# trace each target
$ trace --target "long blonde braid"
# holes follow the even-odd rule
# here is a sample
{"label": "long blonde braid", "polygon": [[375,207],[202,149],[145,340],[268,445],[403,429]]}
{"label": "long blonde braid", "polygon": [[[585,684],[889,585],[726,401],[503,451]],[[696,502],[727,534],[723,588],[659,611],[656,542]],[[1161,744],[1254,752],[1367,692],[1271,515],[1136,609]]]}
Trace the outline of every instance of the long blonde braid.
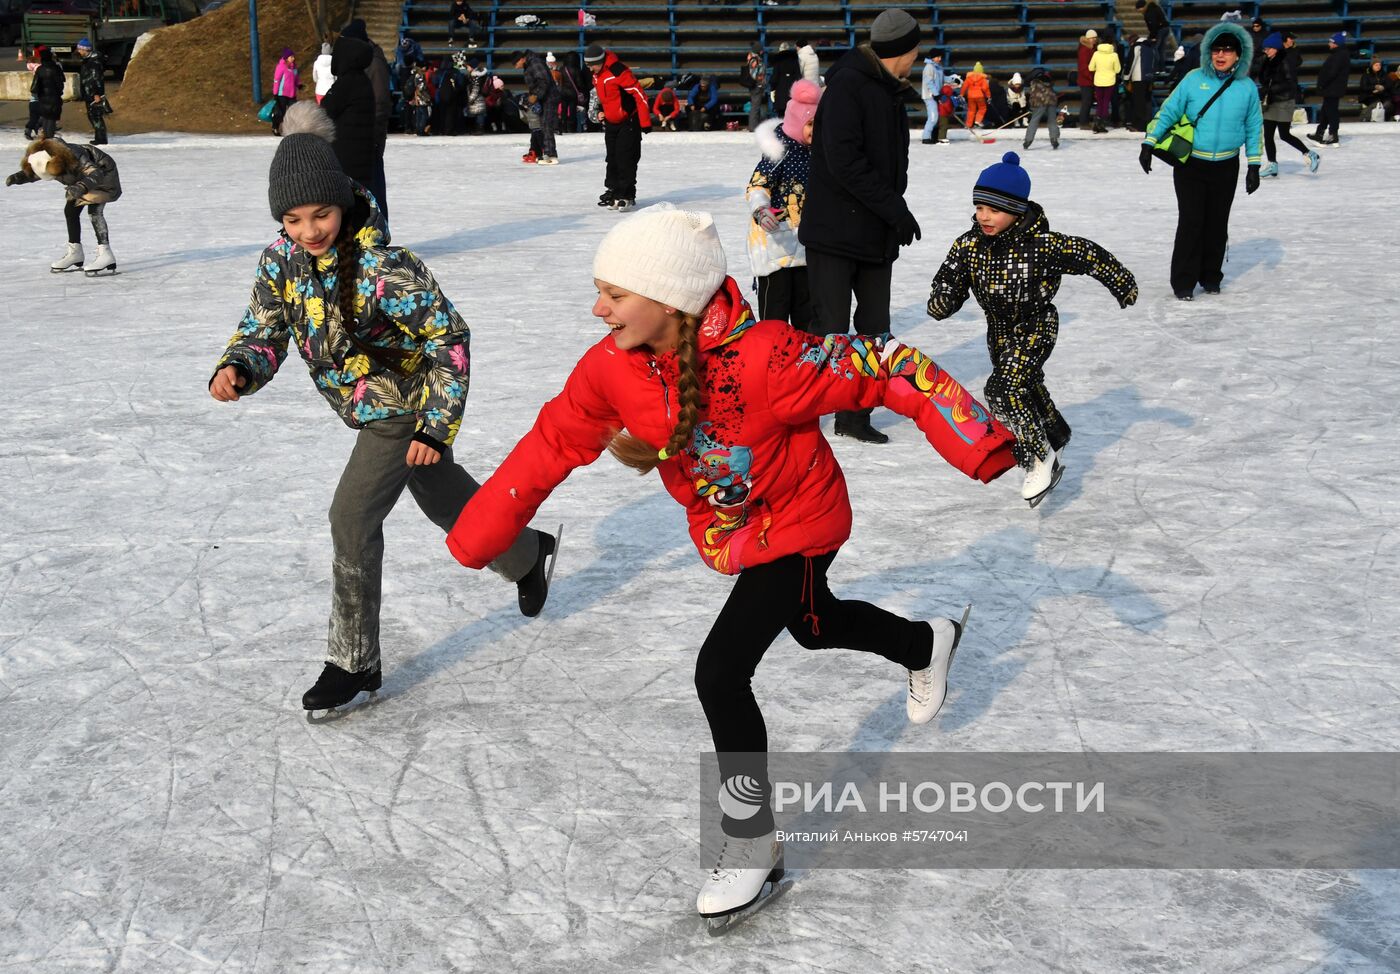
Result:
{"label": "long blonde braid", "polygon": [[644,474],[654,469],[662,461],[678,454],[690,444],[693,431],[699,421],[702,399],[700,379],[699,330],[700,316],[686,314],[681,317],[676,350],[679,375],[678,380],[679,411],[677,421],[667,442],[660,452],[634,435],[621,433],[614,436],[608,446],[609,452],[622,463]]}

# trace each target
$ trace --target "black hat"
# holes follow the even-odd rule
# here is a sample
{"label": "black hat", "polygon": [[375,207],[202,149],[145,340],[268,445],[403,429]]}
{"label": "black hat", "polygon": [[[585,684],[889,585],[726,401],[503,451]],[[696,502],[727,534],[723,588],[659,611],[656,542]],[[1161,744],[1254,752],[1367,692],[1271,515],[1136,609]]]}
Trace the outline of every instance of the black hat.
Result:
{"label": "black hat", "polygon": [[584,59],[585,63],[595,63],[603,61],[605,57],[605,49],[599,43],[592,43],[587,46],[584,55]]}
{"label": "black hat", "polygon": [[1232,31],[1223,31],[1211,40],[1210,51],[1221,50],[1228,50],[1238,54],[1242,54],[1242,46],[1238,37]]}

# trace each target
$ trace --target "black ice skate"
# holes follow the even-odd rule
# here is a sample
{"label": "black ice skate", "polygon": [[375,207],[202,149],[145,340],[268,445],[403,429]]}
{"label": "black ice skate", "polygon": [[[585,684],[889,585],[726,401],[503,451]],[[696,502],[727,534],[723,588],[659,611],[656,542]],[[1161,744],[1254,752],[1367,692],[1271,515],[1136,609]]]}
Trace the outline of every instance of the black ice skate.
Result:
{"label": "black ice skate", "polygon": [[562,537],[563,525],[561,524],[554,536],[541,532],[539,551],[536,562],[530,571],[517,582],[519,607],[522,614],[528,617],[535,617],[541,612],[547,599]]}
{"label": "black ice skate", "polygon": [[[342,716],[344,712],[337,709],[353,701],[362,690],[374,694],[382,686],[382,672],[379,666],[353,673],[347,671],[328,661],[318,680],[303,696],[303,706],[307,713],[308,722],[319,723]],[[317,711],[325,711],[319,719],[313,715]]]}

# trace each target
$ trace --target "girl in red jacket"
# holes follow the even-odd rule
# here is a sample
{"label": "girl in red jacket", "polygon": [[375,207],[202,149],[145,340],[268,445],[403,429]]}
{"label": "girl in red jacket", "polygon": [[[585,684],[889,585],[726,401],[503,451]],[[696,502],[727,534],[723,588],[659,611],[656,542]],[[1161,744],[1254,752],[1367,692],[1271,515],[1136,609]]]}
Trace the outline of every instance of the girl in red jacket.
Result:
{"label": "girl in red jacket", "polygon": [[594,277],[599,296],[592,310],[610,332],[582,357],[559,395],[543,407],[534,426],[465,508],[447,543],[462,564],[480,569],[508,547],[556,486],[575,468],[592,462],[606,449],[639,472],[658,471],[665,487],[687,511],[692,539],[708,566],[738,578],[697,656],[695,682],[719,755],[725,848],[697,898],[701,915],[722,916],[745,908],[781,870],[767,774],[765,725],[749,684],[756,665],[784,629],[808,649],[843,647],[880,655],[908,670],[907,714],[917,724],[933,719],[945,700],[947,671],[962,630],[954,620],[911,621],[864,602],[838,599],[827,586],[827,570],[850,533],[852,514],[842,473],[818,423],[824,414],[883,405],[914,419],[943,457],[984,483],[1013,466],[1011,434],[930,359],[886,337],[814,336],[777,321],[756,321],[732,278],[711,216],[661,204],[641,210],[608,233],[594,258]]}

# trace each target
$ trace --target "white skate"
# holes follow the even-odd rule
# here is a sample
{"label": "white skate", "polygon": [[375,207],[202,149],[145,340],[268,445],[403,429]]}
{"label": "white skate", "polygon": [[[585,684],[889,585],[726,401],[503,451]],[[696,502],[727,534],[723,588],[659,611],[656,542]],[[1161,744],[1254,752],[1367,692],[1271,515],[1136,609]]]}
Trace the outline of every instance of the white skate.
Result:
{"label": "white skate", "polygon": [[51,264],[51,272],[60,273],[75,269],[82,269],[84,264],[84,253],[81,243],[75,243],[69,242],[63,256]]}
{"label": "white skate", "polygon": [[[784,874],[781,846],[774,831],[757,838],[745,839],[726,836],[715,866],[706,876],[697,898],[697,910],[707,921],[711,933],[723,932],[751,907],[756,909],[782,889],[779,884]],[[768,896],[764,897],[764,888],[771,885]]]}
{"label": "white skate", "polygon": [[116,274],[116,262],[115,257],[107,243],[99,244],[97,252],[92,262],[85,269],[86,276],[94,277],[100,274]]}
{"label": "white skate", "polygon": [[965,609],[960,622],[942,618],[930,622],[934,636],[932,655],[929,666],[922,670],[908,670],[908,694],[906,702],[906,714],[913,724],[925,724],[935,717],[945,701],[948,687],[947,675],[971,611],[970,603]]}
{"label": "white skate", "polygon": [[1025,478],[1021,494],[1031,507],[1036,507],[1059,482],[1064,468],[1054,450],[1047,446],[1047,457],[1043,460],[1037,459]]}

